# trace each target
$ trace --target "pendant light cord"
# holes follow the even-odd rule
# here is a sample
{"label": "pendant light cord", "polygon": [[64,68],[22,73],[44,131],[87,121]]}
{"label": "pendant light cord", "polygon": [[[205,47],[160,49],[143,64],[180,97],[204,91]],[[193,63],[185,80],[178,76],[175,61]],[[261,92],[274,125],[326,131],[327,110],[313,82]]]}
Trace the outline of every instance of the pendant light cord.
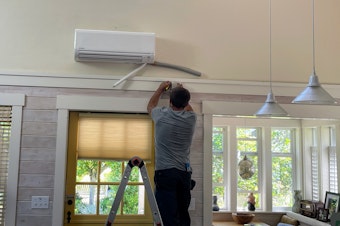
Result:
{"label": "pendant light cord", "polygon": [[314,19],[315,15],[314,17],[315,11],[315,1],[313,0],[312,13],[313,17],[312,26],[312,34],[313,40],[312,38],[313,52],[313,74],[315,74],[315,17]]}
{"label": "pendant light cord", "polygon": [[270,84],[270,91],[272,94],[272,42],[271,44],[272,36],[271,38],[272,34],[271,27],[272,27],[271,25],[272,21],[271,16],[271,0],[269,0],[269,40],[270,38],[269,43],[270,46],[269,51],[270,49],[269,54],[269,68]]}

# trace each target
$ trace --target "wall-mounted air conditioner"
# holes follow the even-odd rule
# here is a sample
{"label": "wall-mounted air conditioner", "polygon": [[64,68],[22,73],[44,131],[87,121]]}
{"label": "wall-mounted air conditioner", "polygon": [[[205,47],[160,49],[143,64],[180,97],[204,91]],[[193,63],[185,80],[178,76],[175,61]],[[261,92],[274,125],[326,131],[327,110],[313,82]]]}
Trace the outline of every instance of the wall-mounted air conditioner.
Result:
{"label": "wall-mounted air conditioner", "polygon": [[153,63],[155,56],[155,33],[136,32],[114,31],[95,30],[75,29],[75,36],[74,44],[75,52],[75,61],[89,61],[110,62],[133,63]]}

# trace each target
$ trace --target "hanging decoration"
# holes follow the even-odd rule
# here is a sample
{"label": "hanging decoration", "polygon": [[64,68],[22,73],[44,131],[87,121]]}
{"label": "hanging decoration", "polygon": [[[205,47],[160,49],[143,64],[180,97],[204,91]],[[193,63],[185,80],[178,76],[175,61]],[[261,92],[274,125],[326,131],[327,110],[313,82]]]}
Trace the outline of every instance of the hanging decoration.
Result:
{"label": "hanging decoration", "polygon": [[242,179],[250,179],[253,175],[254,174],[253,165],[252,161],[248,159],[246,155],[245,155],[243,159],[239,162],[238,167],[239,165],[239,174]]}

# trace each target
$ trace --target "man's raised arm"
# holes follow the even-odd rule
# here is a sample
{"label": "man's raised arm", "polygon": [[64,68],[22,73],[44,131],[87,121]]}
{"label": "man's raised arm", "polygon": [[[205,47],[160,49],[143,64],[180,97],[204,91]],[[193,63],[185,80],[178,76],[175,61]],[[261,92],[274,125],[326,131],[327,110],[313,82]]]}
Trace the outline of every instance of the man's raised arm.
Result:
{"label": "man's raised arm", "polygon": [[147,110],[150,115],[151,113],[152,109],[156,107],[158,104],[160,97],[164,91],[165,91],[167,87],[171,86],[171,82],[169,81],[164,81],[166,82],[162,82],[158,88],[154,93],[150,99],[148,104],[147,106]]}

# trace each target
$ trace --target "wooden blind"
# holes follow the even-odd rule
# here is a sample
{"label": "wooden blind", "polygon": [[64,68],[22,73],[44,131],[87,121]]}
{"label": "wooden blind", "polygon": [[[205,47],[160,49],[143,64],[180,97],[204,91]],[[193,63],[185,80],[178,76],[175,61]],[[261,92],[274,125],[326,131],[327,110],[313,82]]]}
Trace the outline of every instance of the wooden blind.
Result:
{"label": "wooden blind", "polygon": [[317,147],[313,146],[310,147],[311,155],[311,166],[312,184],[312,200],[316,201],[320,200],[319,195],[319,180],[320,182],[319,175],[319,161],[318,152],[319,154]]}
{"label": "wooden blind", "polygon": [[104,159],[127,160],[134,156],[138,156],[145,160],[151,160],[153,138],[152,134],[153,126],[151,118],[147,115],[123,114],[79,114],[78,131],[78,141],[77,150],[79,159]]}
{"label": "wooden blind", "polygon": [[329,191],[331,192],[338,193],[338,186],[337,162],[336,147],[334,146],[330,146],[328,147],[329,155]]}
{"label": "wooden blind", "polygon": [[10,136],[11,128],[11,107],[7,106],[0,106],[0,225],[4,225],[5,219],[4,220],[5,214],[6,201],[7,191],[7,179],[8,175],[9,153]]}

